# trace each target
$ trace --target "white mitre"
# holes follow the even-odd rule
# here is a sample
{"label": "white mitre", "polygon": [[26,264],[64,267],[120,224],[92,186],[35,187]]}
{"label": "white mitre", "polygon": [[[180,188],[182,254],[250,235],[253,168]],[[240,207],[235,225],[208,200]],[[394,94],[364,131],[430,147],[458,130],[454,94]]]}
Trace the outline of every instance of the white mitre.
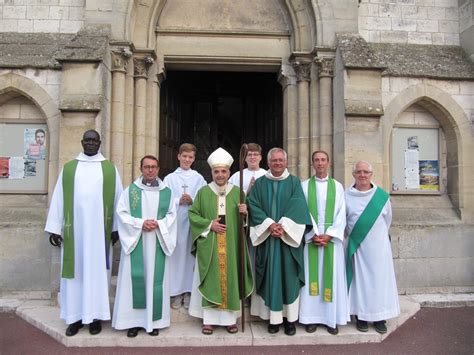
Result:
{"label": "white mitre", "polygon": [[222,148],[219,148],[213,152],[209,157],[207,161],[209,165],[211,168],[222,167],[230,168],[233,162],[234,161],[232,157],[227,151]]}

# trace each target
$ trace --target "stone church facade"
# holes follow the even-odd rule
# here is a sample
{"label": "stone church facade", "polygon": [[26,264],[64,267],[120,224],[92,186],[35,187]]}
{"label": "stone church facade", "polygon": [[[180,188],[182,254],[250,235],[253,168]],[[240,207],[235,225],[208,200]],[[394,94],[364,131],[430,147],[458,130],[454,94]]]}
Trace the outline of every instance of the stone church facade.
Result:
{"label": "stone church facade", "polygon": [[[474,86],[474,2],[470,0],[212,0],[0,0],[0,174],[8,175],[2,164],[9,161],[10,177],[0,178],[0,297],[48,298],[58,289],[59,251],[51,247],[43,230],[49,201],[62,165],[81,151],[80,140],[85,129],[96,129],[102,136],[101,152],[118,166],[125,187],[139,174],[139,159],[146,154],[159,155],[163,172],[174,169],[176,149],[182,141],[194,141],[202,154],[195,167],[205,171],[205,153],[220,145],[237,152],[241,142],[258,141],[266,149],[279,144],[289,152],[289,171],[304,180],[311,175],[310,152],[321,148],[331,154],[333,175],[347,188],[352,181],[351,168],[360,158],[372,162],[375,182],[391,193],[394,216],[391,239],[400,293],[474,291]],[[26,143],[39,127],[46,132],[46,159],[31,162],[35,171],[13,180],[13,157],[21,158]]]}

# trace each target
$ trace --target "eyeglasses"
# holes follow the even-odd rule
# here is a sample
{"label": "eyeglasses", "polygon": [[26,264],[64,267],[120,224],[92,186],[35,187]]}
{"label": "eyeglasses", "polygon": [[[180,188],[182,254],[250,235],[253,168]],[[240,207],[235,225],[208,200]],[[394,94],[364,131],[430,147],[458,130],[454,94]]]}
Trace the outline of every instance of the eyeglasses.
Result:
{"label": "eyeglasses", "polygon": [[158,166],[152,165],[154,166],[150,165],[145,165],[147,166],[143,166],[143,169],[154,170],[158,169]]}
{"label": "eyeglasses", "polygon": [[358,170],[353,172],[358,175],[363,174],[367,175],[372,174],[372,172],[367,170]]}
{"label": "eyeglasses", "polygon": [[250,152],[246,155],[249,157],[255,157],[260,156],[260,153],[256,152],[254,153]]}
{"label": "eyeglasses", "polygon": [[286,161],[286,159],[270,159],[269,161],[272,163],[282,163]]}

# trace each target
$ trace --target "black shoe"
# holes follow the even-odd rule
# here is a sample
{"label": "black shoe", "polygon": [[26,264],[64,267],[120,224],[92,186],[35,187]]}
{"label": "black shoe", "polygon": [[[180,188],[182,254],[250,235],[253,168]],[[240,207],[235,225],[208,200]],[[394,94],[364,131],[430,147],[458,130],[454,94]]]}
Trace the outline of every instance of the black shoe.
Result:
{"label": "black shoe", "polygon": [[296,327],[294,322],[286,322],[284,325],[284,330],[285,334],[290,336],[295,335],[296,331]]}
{"label": "black shoe", "polygon": [[137,336],[138,333],[140,328],[136,327],[134,328],[132,328],[128,329],[127,333],[127,337],[128,337],[132,338]]}
{"label": "black shoe", "polygon": [[356,328],[361,332],[368,332],[368,322],[363,320],[358,320],[360,319],[356,318]]}
{"label": "black shoe", "polygon": [[385,320],[381,320],[383,321],[377,321],[373,323],[376,331],[381,334],[385,334],[387,331],[386,323]]}
{"label": "black shoe", "polygon": [[305,324],[305,329],[307,333],[314,333],[317,329],[317,324],[307,324],[306,326]]}
{"label": "black shoe", "polygon": [[158,336],[159,334],[159,329],[152,329],[154,330],[148,333],[150,336]]}
{"label": "black shoe", "polygon": [[279,332],[280,325],[278,324],[269,324],[268,327],[268,331],[270,334],[274,334]]}
{"label": "black shoe", "polygon": [[100,333],[102,329],[101,325],[101,321],[100,320],[96,320],[91,323],[90,322],[89,329],[89,333],[92,335],[96,335]]}
{"label": "black shoe", "polygon": [[338,333],[338,329],[337,324],[335,328],[334,328],[327,326],[326,325],[328,333],[332,335],[337,335]]}
{"label": "black shoe", "polygon": [[77,334],[80,328],[81,329],[83,327],[82,320],[80,320],[76,322],[69,325],[68,326],[65,333],[66,336],[73,336]]}

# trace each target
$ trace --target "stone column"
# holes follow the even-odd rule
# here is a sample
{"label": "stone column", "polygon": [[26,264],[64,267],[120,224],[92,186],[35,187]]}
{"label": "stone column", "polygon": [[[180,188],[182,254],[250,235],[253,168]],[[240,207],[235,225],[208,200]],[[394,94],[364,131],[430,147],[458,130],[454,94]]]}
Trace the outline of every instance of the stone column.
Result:
{"label": "stone column", "polygon": [[322,58],[317,60],[320,70],[319,69],[320,87],[320,140],[320,149],[325,151],[329,154],[331,162],[333,161],[333,131],[332,108],[332,82],[334,62],[334,58]]}
{"label": "stone column", "polygon": [[297,158],[298,152],[297,129],[297,96],[296,75],[293,69],[290,65],[282,65],[279,75],[278,80],[282,87],[283,97],[283,148],[288,152],[288,169],[290,173],[297,174]]}
{"label": "stone column", "polygon": [[139,166],[140,159],[146,154],[146,134],[147,126],[146,128],[147,112],[147,88],[148,70],[153,61],[152,57],[142,57],[140,58],[134,58],[135,97],[134,114],[133,154],[133,164],[132,168],[133,176],[132,180],[136,178],[140,175]]}
{"label": "stone column", "polygon": [[298,157],[297,161],[298,167],[297,171],[300,178],[305,179],[309,177],[309,154],[310,156],[309,147],[309,133],[310,129],[309,112],[309,86],[312,62],[300,62],[298,61],[293,63],[293,66],[297,75],[298,109],[297,107],[298,117],[297,133],[298,145]]}
{"label": "stone column", "polygon": [[124,155],[123,157],[124,161],[122,181],[124,186],[128,186],[132,182],[133,146],[133,135],[134,101],[134,61],[130,60],[126,68],[125,85],[125,111],[124,134]]}
{"label": "stone column", "polygon": [[[312,69],[310,85],[310,154],[316,150],[320,149],[320,134],[319,130],[320,126],[320,105],[319,98],[320,100],[319,79],[319,69],[318,65],[313,65]],[[311,166],[312,164],[311,160],[310,162]]]}
{"label": "stone column", "polygon": [[158,86],[156,80],[156,65],[153,65],[149,72],[147,105],[146,136],[146,154],[157,155],[157,120],[159,120],[158,114],[158,107],[157,96]]}
{"label": "stone column", "polygon": [[125,130],[125,106],[126,86],[125,88],[127,64],[132,53],[124,48],[122,49],[112,51],[112,77],[111,120],[111,148],[110,159],[116,166],[121,176],[124,176],[124,144],[125,140],[124,136]]}
{"label": "stone column", "polygon": [[166,72],[165,72],[163,67],[162,66],[158,66],[158,73],[156,74],[155,85],[156,89],[155,93],[156,101],[156,106],[157,110],[156,115],[156,155],[159,159],[160,149],[160,130],[161,100],[160,102],[161,94],[161,84],[166,78]]}

